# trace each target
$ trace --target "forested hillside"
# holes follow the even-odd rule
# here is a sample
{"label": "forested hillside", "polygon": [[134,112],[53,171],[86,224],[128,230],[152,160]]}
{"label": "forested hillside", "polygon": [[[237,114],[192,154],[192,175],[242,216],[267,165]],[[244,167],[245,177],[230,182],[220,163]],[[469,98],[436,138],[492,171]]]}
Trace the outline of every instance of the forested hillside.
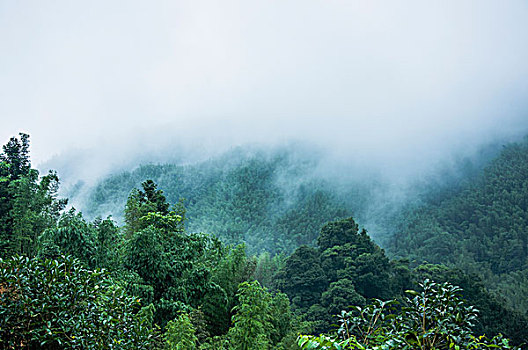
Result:
{"label": "forested hillside", "polygon": [[378,242],[387,245],[395,230],[395,224],[402,207],[409,202],[415,203],[446,196],[460,188],[461,184],[472,180],[496,151],[496,146],[487,147],[473,157],[463,157],[437,169],[431,169],[427,178],[418,184],[393,185],[389,174],[382,175],[377,172],[357,166],[336,167],[332,164],[321,162],[324,156],[305,145],[291,145],[273,149],[241,147],[209,160],[190,164],[152,164],[142,165],[133,170],[119,172],[101,179],[91,186],[79,181],[62,192],[85,216],[92,219],[109,215],[122,224],[127,196],[133,188],[138,188],[144,179],[151,179],[159,185],[171,203],[182,202],[186,209],[188,229],[192,231],[213,233],[227,243],[245,242],[250,252],[268,251],[272,253],[281,252],[289,253],[302,244],[314,245],[320,228],[325,222],[352,215],[370,227]]}
{"label": "forested hillside", "polygon": [[395,221],[396,229],[389,248],[390,252],[396,256],[405,257],[417,262],[441,263],[460,268],[467,272],[476,274],[484,278],[485,283],[508,301],[511,306],[524,312],[528,311],[528,221],[528,139],[521,143],[504,146],[501,153],[484,170],[480,175],[456,191],[444,191],[443,195],[431,196],[421,205],[407,207]]}
{"label": "forested hillside", "polygon": [[[74,209],[65,210],[67,201],[57,197],[59,180],[55,172],[41,177],[31,166],[29,156],[29,135],[22,134],[5,145],[0,158],[0,349],[171,349],[187,350],[334,349],[511,349],[528,341],[528,319],[525,313],[505,305],[500,297],[489,293],[478,277],[467,273],[452,264],[411,264],[408,259],[391,260],[352,217],[326,220],[324,215],[346,216],[346,202],[331,194],[325,182],[315,182],[279,155],[270,158],[254,157],[200,174],[199,167],[149,166],[136,169],[169,181],[167,170],[183,174],[177,183],[185,183],[186,170],[195,172],[204,188],[188,180],[188,194],[203,192],[198,200],[186,200],[199,208],[210,208],[196,220],[209,219],[209,229],[227,229],[218,235],[192,232],[192,211],[179,201],[171,202],[155,181],[147,178],[128,192],[123,208],[123,224],[119,225],[110,218],[89,220]],[[254,232],[246,236],[254,223],[269,236],[280,222],[294,231],[283,230],[281,244],[289,244],[279,255],[263,248],[276,237],[266,240]],[[126,179],[131,185],[138,175],[134,171],[111,178],[119,194]],[[285,175],[304,180],[290,195],[281,184]],[[228,236],[233,215],[242,219],[241,235]],[[258,254],[250,253],[244,244],[225,244],[243,238],[262,251]],[[525,146],[509,147],[488,169],[492,169],[512,150],[522,154]],[[222,211],[225,222],[215,227],[215,210]],[[276,220],[264,226],[264,220],[277,216]],[[304,217],[319,212],[323,213],[314,219]]]}
{"label": "forested hillside", "polygon": [[399,200],[392,200],[390,190],[374,179],[337,184],[335,180],[317,173],[318,166],[316,157],[302,156],[290,149],[270,151],[248,151],[240,148],[215,159],[192,165],[144,165],[132,171],[111,176],[101,181],[82,196],[76,197],[75,191],[69,191],[74,200],[78,199],[84,214],[91,218],[111,214],[121,222],[128,193],[145,179],[151,178],[164,190],[170,202],[175,203],[181,200],[186,209],[187,227],[191,232],[210,232],[226,243],[245,243],[249,252],[289,253],[302,244],[315,245],[319,230],[326,222],[352,215],[376,230],[378,240],[387,248],[390,256],[409,259],[414,266],[424,263],[441,263],[480,276],[485,284],[508,302],[511,307],[527,312],[528,275],[527,190],[527,140],[520,143],[503,146],[493,145],[484,148],[474,158],[462,158],[454,164],[430,173],[428,177],[407,188],[408,193]]}
{"label": "forested hillside", "polygon": [[299,155],[291,150],[245,152],[239,149],[206,162],[190,165],[144,165],[134,170],[110,176],[102,180],[81,197],[74,190],[65,192],[80,208],[86,216],[92,218],[109,215],[121,222],[128,194],[146,179],[153,179],[165,193],[169,202],[176,203],[181,200],[186,209],[188,230],[192,231],[213,233],[227,243],[245,243],[251,252],[268,251],[272,253],[281,252],[289,253],[301,244],[313,244],[322,225],[329,221],[353,215],[360,216],[369,195],[369,187],[357,182],[338,193],[335,184],[314,175],[318,163],[309,155]]}

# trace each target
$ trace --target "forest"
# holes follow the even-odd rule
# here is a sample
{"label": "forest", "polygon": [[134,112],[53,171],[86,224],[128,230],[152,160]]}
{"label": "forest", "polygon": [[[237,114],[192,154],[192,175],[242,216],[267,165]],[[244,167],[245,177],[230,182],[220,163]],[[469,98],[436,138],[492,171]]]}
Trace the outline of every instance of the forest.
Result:
{"label": "forest", "polygon": [[369,221],[367,206],[376,189],[376,182],[339,186],[310,174],[314,164],[309,160],[294,160],[288,152],[258,153],[237,158],[231,153],[196,165],[148,164],[101,179],[93,188],[84,188],[81,182],[66,191],[81,208],[75,209],[59,193],[59,176],[54,170],[42,175],[31,166],[29,134],[21,134],[4,145],[0,157],[0,349],[256,349],[519,349],[528,342],[528,139],[501,147],[492,159],[465,172],[448,185],[428,188],[400,207],[390,210],[380,223],[386,233],[382,249],[360,223]]}

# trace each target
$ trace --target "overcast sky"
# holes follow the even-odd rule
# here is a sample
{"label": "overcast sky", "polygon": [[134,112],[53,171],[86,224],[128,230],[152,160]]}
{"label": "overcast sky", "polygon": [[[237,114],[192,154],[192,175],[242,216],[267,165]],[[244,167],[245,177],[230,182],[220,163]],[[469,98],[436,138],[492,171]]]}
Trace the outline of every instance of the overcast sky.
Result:
{"label": "overcast sky", "polygon": [[93,156],[105,163],[110,152],[115,158],[142,147],[149,149],[179,141],[216,148],[253,141],[309,140],[354,157],[362,156],[381,161],[418,162],[438,155],[454,147],[467,147],[497,137],[510,136],[528,131],[528,2],[523,0],[427,1],[376,1],[298,0],[144,1],[0,0],[0,140],[3,144],[20,130],[31,134],[33,163],[43,162],[55,154],[74,149],[93,149]]}

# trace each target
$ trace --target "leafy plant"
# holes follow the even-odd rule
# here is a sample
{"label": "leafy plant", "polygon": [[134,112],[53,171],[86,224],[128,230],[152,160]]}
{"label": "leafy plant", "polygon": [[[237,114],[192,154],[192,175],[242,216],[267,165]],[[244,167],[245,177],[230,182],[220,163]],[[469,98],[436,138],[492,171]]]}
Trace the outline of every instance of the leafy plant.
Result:
{"label": "leafy plant", "polygon": [[236,314],[232,317],[233,326],[229,331],[228,335],[234,346],[234,349],[241,350],[247,350],[268,349],[270,344],[270,336],[273,330],[270,314],[271,308],[271,295],[256,281],[252,282],[244,282],[240,284],[237,296],[239,303],[234,309]]}
{"label": "leafy plant", "polygon": [[186,313],[181,313],[176,319],[168,322],[165,337],[167,345],[167,350],[192,350],[196,349],[198,339],[195,335],[196,331],[189,317]]}
{"label": "leafy plant", "polygon": [[484,349],[488,348],[513,349],[509,344],[508,340],[499,335],[489,340],[484,336],[477,337],[471,333],[471,329],[477,317],[477,310],[471,306],[466,306],[459,294],[461,289],[448,283],[438,284],[430,280],[426,280],[421,284],[422,292],[409,291],[403,307],[397,308],[398,302],[376,300],[371,304],[364,307],[356,307],[356,311],[343,311],[339,317],[340,326],[336,335],[306,336],[299,336],[298,345],[303,349],[403,349],[421,350],[448,349]]}
{"label": "leafy plant", "polygon": [[154,334],[146,319],[141,317],[139,300],[128,296],[123,289],[117,287],[104,271],[98,270],[93,271],[85,269],[79,260],[69,257],[61,257],[57,260],[22,257],[14,257],[6,260],[0,259],[0,348],[14,349],[22,347],[32,349],[149,349],[154,339]]}

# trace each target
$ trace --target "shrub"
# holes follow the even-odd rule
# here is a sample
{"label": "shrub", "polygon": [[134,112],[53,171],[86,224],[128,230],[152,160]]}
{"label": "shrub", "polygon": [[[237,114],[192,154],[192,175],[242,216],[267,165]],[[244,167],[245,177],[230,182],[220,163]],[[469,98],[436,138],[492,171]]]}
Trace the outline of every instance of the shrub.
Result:
{"label": "shrub", "polygon": [[356,307],[355,311],[343,312],[338,316],[340,325],[337,335],[305,336],[300,336],[298,342],[302,349],[337,349],[385,350],[396,349],[422,350],[461,349],[514,349],[509,344],[508,340],[499,335],[490,340],[483,336],[477,337],[472,334],[471,330],[477,317],[477,311],[474,307],[465,305],[459,294],[461,289],[448,283],[438,284],[426,279],[422,285],[423,292],[407,291],[410,296],[406,298],[405,307],[397,308],[397,302],[393,300],[385,302],[376,299],[372,304],[362,307]]}
{"label": "shrub", "polygon": [[147,321],[138,314],[140,307],[139,300],[127,296],[123,289],[115,285],[105,272],[100,270],[91,271],[83,267],[79,261],[70,257],[61,257],[57,260],[22,257],[13,257],[6,260],[0,259],[0,348],[59,349],[147,349],[155,337]]}

